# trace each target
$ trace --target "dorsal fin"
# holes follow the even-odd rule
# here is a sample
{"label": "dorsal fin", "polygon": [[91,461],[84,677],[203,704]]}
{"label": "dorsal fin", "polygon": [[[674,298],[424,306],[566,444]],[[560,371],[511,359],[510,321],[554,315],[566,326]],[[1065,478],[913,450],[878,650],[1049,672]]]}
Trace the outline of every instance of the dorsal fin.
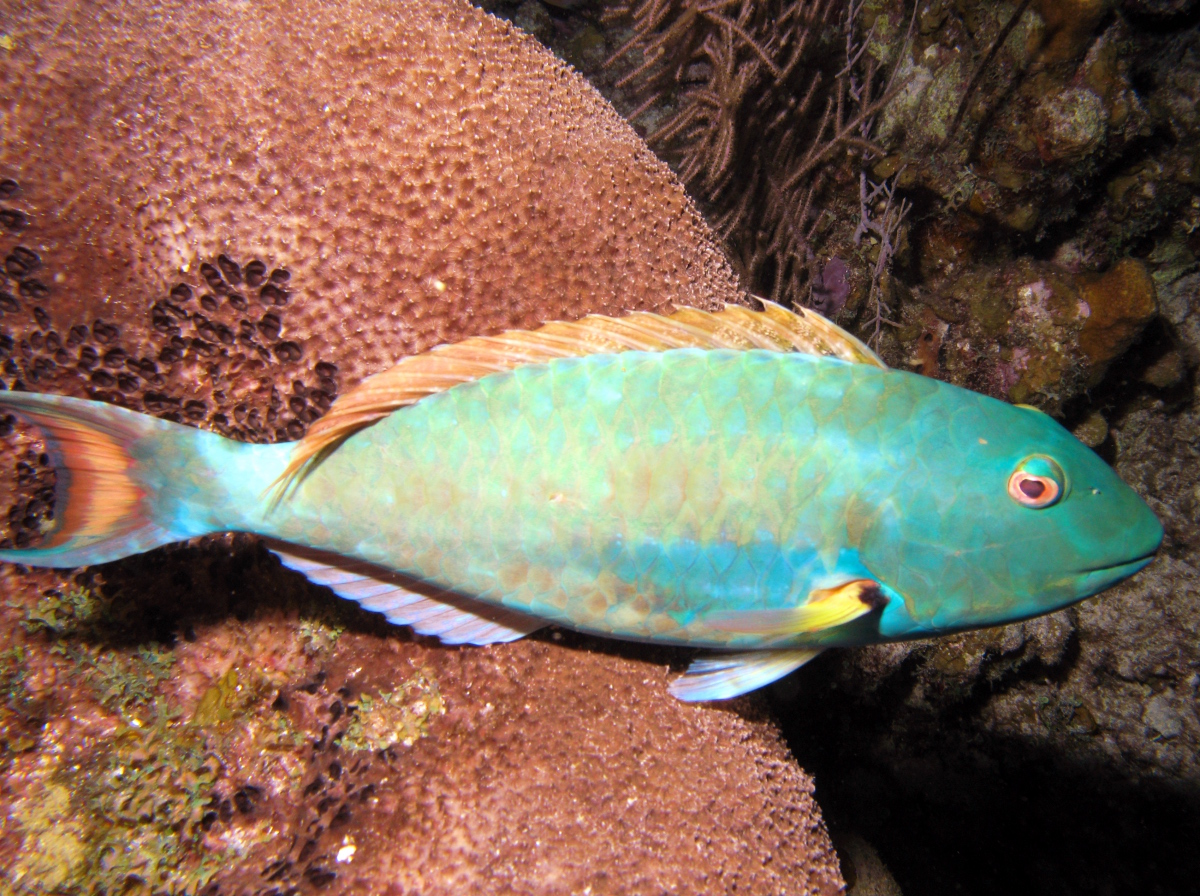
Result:
{"label": "dorsal fin", "polygon": [[729,304],[716,313],[684,307],[667,316],[639,311],[620,318],[592,315],[573,322],[551,322],[535,330],[512,330],[493,336],[474,337],[401,360],[393,367],[367,379],[335,401],[329,411],[309,428],[277,484],[285,493],[305,467],[357,431],[424,397],[496,373],[562,358],[627,351],[661,351],[689,347],[709,349],[760,349],[830,356],[851,362],[886,367],[880,358],[861,341],[808,308],[790,311],[761,298],[762,312]]}

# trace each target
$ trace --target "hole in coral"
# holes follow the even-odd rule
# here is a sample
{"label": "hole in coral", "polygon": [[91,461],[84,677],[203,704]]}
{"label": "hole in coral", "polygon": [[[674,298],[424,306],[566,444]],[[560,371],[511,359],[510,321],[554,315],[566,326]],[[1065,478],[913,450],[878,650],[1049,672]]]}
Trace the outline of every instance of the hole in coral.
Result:
{"label": "hole in coral", "polygon": [[41,299],[47,297],[50,292],[49,288],[41,281],[35,278],[28,278],[19,282],[19,289],[22,295],[34,299]]}
{"label": "hole in coral", "polygon": [[242,283],[242,272],[240,266],[231,258],[224,254],[218,256],[217,263],[226,281],[231,284],[236,285]]}
{"label": "hole in coral", "polygon": [[17,210],[7,209],[0,209],[0,223],[4,228],[14,232],[22,230],[28,223],[28,218],[24,213]]}
{"label": "hole in coral", "polygon": [[255,259],[247,264],[244,270],[245,282],[252,288],[256,288],[262,284],[267,278],[266,266],[261,260]]}
{"label": "hole in coral", "polygon": [[96,341],[103,345],[109,345],[118,338],[120,334],[120,330],[118,326],[104,323],[102,320],[98,319],[93,323],[92,332]]}
{"label": "hole in coral", "polygon": [[179,407],[181,402],[180,399],[154,391],[149,391],[144,394],[143,402],[147,410],[157,414],[167,410],[172,410]]}
{"label": "hole in coral", "polygon": [[336,878],[336,873],[329,869],[314,865],[308,868],[305,872],[305,877],[311,885],[318,887],[323,887],[333,882]]}
{"label": "hole in coral", "polygon": [[11,178],[0,179],[0,199],[5,200],[13,198],[19,192],[19,185],[17,181]]}
{"label": "hole in coral", "polygon": [[193,338],[190,343],[190,348],[198,354],[204,357],[213,357],[217,352],[216,347],[210,342],[197,338]]}
{"label": "hole in coral", "polygon": [[267,285],[263,286],[259,293],[260,300],[263,304],[270,305],[281,305],[286,304],[286,291],[280,287],[269,282]]}
{"label": "hole in coral", "polygon": [[6,291],[0,291],[0,310],[7,312],[16,312],[20,310],[20,306],[15,296]]}
{"label": "hole in coral", "polygon": [[37,253],[23,246],[17,246],[5,259],[5,271],[8,275],[18,279],[26,276],[39,268],[41,264],[41,260]]}
{"label": "hole in coral", "polygon": [[235,793],[233,799],[235,806],[240,813],[245,814],[251,813],[254,809],[255,803],[260,797],[262,792],[260,788],[247,784],[238,789]]}
{"label": "hole in coral", "polygon": [[201,275],[212,290],[216,291],[221,291],[225,284],[220,271],[212,264],[206,262],[201,264],[200,269]]}
{"label": "hole in coral", "polygon": [[282,328],[282,324],[280,318],[276,315],[272,313],[268,313],[258,322],[258,329],[267,339],[272,340],[278,338]]}
{"label": "hole in coral", "polygon": [[319,792],[324,788],[326,781],[324,776],[318,775],[303,789],[303,796],[312,796]]}

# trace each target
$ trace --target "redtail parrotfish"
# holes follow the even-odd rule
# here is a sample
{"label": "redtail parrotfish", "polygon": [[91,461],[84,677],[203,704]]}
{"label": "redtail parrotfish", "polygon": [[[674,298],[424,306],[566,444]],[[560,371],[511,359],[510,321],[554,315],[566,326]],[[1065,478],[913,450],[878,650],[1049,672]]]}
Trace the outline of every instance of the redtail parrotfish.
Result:
{"label": "redtail parrotfish", "polygon": [[55,529],[35,548],[0,551],[0,560],[56,568],[103,563],[184,539],[226,531],[257,533],[293,568],[392,621],[449,643],[485,644],[513,640],[550,623],[617,638],[708,648],[670,688],[682,700],[726,699],[790,673],[827,647],[909,639],[1011,622],[1060,609],[1121,581],[1149,563],[1164,533],[1151,509],[1102,460],[1047,415],[887,366],[865,345],[816,313],[765,307],[601,317],[472,339],[405,359],[343,395],[298,443],[248,444],[98,402],[24,392],[0,392],[0,404],[43,430],[57,470]]}

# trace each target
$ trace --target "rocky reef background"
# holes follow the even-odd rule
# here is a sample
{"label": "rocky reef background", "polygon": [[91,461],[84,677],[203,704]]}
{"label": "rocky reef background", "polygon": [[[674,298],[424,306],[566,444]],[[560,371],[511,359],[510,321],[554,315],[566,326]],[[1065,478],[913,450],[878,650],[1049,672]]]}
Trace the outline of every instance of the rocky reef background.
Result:
{"label": "rocky reef background", "polygon": [[[802,764],[816,773],[819,799],[843,844],[867,838],[907,893],[1187,893],[1200,877],[1200,720],[1196,711],[1200,678],[1200,422],[1196,370],[1200,362],[1200,11],[1195,3],[1102,0],[904,3],[880,0],[843,4],[651,2],[596,9],[500,6],[582,66],[679,172],[724,240],[747,289],[779,300],[816,307],[873,342],[890,363],[1053,413],[1108,460],[1153,505],[1168,532],[1160,558],[1136,579],[1067,611],[1022,624],[932,641],[830,653],[772,688],[772,703]],[[844,848],[843,869],[855,893],[855,858]],[[860,885],[878,891],[872,871]]]}

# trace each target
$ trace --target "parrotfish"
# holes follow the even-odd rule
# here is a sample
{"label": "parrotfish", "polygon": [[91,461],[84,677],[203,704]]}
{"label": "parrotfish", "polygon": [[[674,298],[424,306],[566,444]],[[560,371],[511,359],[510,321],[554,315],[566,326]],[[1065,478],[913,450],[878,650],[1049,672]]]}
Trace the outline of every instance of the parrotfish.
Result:
{"label": "parrotfish", "polygon": [[260,534],[288,565],[390,620],[451,643],[485,644],[513,640],[550,623],[610,637],[708,648],[670,688],[682,700],[719,699],[746,692],[787,674],[827,647],[909,639],[1016,621],[1062,608],[1115,584],[1149,563],[1164,534],[1156,516],[1107,464],[1047,415],[887,366],[866,345],[813,312],[765,307],[601,317],[472,339],[405,359],[342,396],[299,443],[248,444],[98,402],[34,393],[0,392],[0,404],[42,429],[57,467],[56,528],[35,548],[0,551],[0,560],[58,568],[103,563],[183,539],[230,530]]}

